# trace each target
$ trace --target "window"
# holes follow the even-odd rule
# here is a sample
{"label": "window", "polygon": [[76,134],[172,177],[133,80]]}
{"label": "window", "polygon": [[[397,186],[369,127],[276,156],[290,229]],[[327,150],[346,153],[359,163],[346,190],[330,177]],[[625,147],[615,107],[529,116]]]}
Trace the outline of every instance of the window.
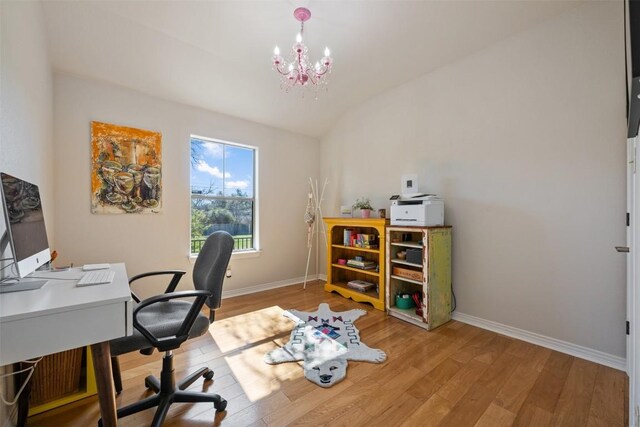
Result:
{"label": "window", "polygon": [[256,230],[256,197],[257,191],[255,179],[257,162],[257,148],[207,138],[191,136],[191,254],[198,254],[207,236],[215,231],[222,230],[229,232],[235,239],[234,253],[258,250],[258,240]]}

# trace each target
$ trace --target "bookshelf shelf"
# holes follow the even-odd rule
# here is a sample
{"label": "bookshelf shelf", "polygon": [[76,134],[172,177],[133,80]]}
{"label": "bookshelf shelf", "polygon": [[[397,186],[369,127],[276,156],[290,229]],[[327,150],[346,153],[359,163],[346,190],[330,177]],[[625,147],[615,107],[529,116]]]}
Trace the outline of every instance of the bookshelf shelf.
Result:
{"label": "bookshelf shelf", "polygon": [[344,265],[336,264],[332,264],[332,267],[337,268],[343,269],[356,272],[365,274],[374,277],[380,277],[380,274],[374,270],[368,270],[356,268]]}
{"label": "bookshelf shelf", "polygon": [[391,259],[391,262],[394,263],[401,264],[414,267],[421,268],[424,266],[422,264],[418,264],[405,261],[406,260],[396,259]]}
{"label": "bookshelf shelf", "polygon": [[392,246],[397,246],[401,247],[416,248],[420,249],[423,247],[420,243],[414,242],[393,242],[389,244]]}
{"label": "bookshelf shelf", "polygon": [[369,302],[373,299],[377,299],[378,296],[375,290],[371,291],[361,292],[351,288],[344,282],[340,282],[338,283],[334,283],[331,285],[333,289],[331,290],[337,292],[341,294],[342,296],[353,299],[354,301],[363,302]]}
{"label": "bookshelf shelf", "polygon": [[330,245],[334,248],[342,249],[347,250],[360,252],[371,253],[380,253],[380,249],[371,249],[363,248],[355,246],[347,246],[336,244],[335,244]]}
{"label": "bookshelf shelf", "polygon": [[422,286],[423,284],[422,282],[404,277],[399,276],[395,275],[390,275],[390,279],[393,279],[406,282],[411,283]]}

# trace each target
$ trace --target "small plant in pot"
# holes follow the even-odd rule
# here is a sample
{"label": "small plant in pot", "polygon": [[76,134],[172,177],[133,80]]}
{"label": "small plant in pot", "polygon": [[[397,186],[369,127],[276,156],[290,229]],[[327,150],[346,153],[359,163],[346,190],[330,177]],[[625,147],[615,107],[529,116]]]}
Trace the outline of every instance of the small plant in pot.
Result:
{"label": "small plant in pot", "polygon": [[362,218],[369,218],[371,210],[373,210],[373,206],[372,208],[369,198],[358,198],[353,206],[354,209],[359,209],[361,212]]}

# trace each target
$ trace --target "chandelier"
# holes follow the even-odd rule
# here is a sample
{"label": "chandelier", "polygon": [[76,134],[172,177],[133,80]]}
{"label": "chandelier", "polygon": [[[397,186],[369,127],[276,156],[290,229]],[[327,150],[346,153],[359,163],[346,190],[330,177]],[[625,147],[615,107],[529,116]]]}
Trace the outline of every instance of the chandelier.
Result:
{"label": "chandelier", "polygon": [[331,71],[332,61],[329,49],[325,47],[324,57],[313,65],[309,62],[307,54],[308,50],[303,41],[304,22],[308,20],[311,16],[310,10],[306,8],[301,7],[294,10],[293,16],[301,23],[300,33],[296,36],[296,43],[292,46],[291,59],[288,63],[281,57],[279,47],[275,47],[272,61],[274,68],[282,77],[282,86],[288,91],[291,87],[298,86],[306,86],[311,84],[317,87],[326,83],[327,74]]}

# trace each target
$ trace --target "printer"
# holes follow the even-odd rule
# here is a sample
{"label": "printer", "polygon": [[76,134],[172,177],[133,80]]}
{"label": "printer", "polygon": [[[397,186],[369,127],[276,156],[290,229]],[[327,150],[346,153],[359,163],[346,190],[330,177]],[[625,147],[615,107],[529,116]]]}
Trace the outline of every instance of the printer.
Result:
{"label": "printer", "polygon": [[444,225],[444,202],[440,197],[430,194],[404,194],[402,195],[395,195],[391,197],[392,204],[390,209],[391,217],[391,225],[402,226],[439,226]]}

